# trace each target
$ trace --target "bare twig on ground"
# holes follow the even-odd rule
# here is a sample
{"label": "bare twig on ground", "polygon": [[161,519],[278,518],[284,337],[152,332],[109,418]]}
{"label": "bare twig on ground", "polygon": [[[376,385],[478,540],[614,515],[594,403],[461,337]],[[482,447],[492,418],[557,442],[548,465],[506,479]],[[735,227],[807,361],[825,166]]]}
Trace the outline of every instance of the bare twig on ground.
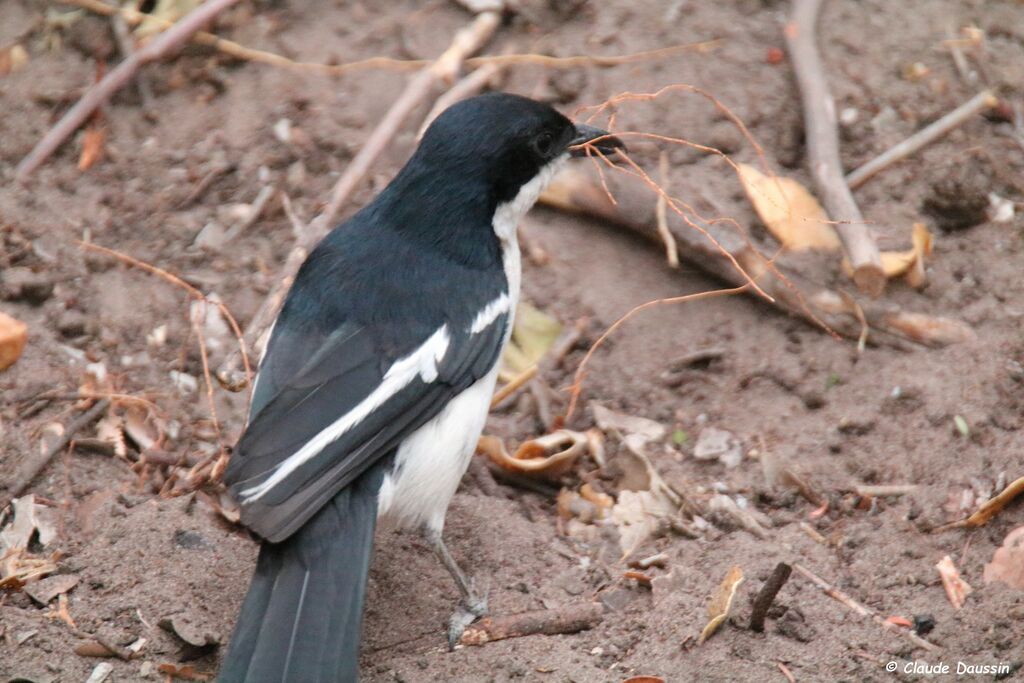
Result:
{"label": "bare twig on ground", "polygon": [[[111,18],[111,22],[117,42],[123,58],[128,58],[136,51],[130,33],[128,25],[123,16],[115,13]],[[148,77],[145,73],[141,72],[136,75],[135,81],[142,103],[144,111],[150,114],[154,113],[154,98]]]}
{"label": "bare twig on ground", "polygon": [[24,181],[40,165],[102,105],[118,90],[131,81],[140,67],[146,63],[162,58],[181,46],[197,31],[239,0],[208,0],[189,13],[174,25],[124,59],[97,84],[89,88],[81,98],[43,138],[19,164],[16,170],[17,180]]}
{"label": "bare twig on ground", "polygon": [[[278,284],[272,289],[247,327],[245,339],[250,348],[259,351],[266,342],[265,336],[282,303],[301,264],[312,249],[329,231],[341,208],[362,181],[372,165],[387,146],[410,114],[431,94],[438,84],[451,81],[457,74],[465,59],[489,41],[500,24],[500,15],[496,12],[483,12],[477,16],[471,24],[457,33],[448,49],[435,61],[412,77],[401,94],[371,134],[334,187],[327,205],[323,212],[308,225],[291,251],[282,269]],[[232,352],[215,373],[223,387],[232,391],[241,391],[248,383],[248,378],[239,374],[240,356]]]}
{"label": "bare twig on ground", "polygon": [[538,365],[534,364],[515,377],[496,392],[492,398],[491,405],[492,409],[498,406],[504,401],[515,393],[521,388],[527,384],[537,375],[538,369]]}
{"label": "bare twig on ground", "polygon": [[[666,252],[666,256],[669,266],[678,269],[679,261],[677,244],[668,227],[667,214],[667,200],[665,195],[659,194],[656,206],[656,216],[659,235],[664,243]],[[668,154],[663,150],[659,156],[659,183],[666,193],[669,191],[669,179]]]}
{"label": "bare twig on ground", "polygon": [[859,167],[846,176],[846,182],[852,190],[861,186],[870,178],[890,165],[909,156],[953,130],[983,111],[998,105],[998,100],[990,90],[984,90],[941,118],[917,132],[890,149]]}
{"label": "bare twig on ground", "polygon": [[799,564],[794,564],[793,569],[815,584],[824,593],[860,616],[869,617],[885,629],[902,635],[919,647],[932,651],[938,651],[940,648],[909,630],[898,626],[888,621],[869,608],[858,602],[825,580]]}
{"label": "bare twig on ground", "polygon": [[[856,340],[862,333],[861,312],[871,329],[871,342],[905,347],[910,342],[927,346],[941,346],[971,340],[975,335],[970,327],[960,321],[905,311],[894,305],[871,301],[856,301],[848,295],[823,287],[801,272],[805,261],[789,261],[789,256],[781,256],[770,269],[771,257],[760,251],[726,222],[708,222],[702,225],[732,258],[727,258],[717,246],[674,216],[669,216],[670,228],[680,247],[680,256],[707,272],[737,287],[748,284],[748,279],[735,267],[736,262],[768,292],[778,307],[818,325],[823,324],[845,336]],[[611,203],[594,170],[567,169],[558,175],[540,201],[561,209],[588,214],[630,229],[659,244],[661,240],[649,196],[650,190],[642,180],[625,174],[608,174],[607,181],[618,204]]]}
{"label": "bare twig on ground", "polygon": [[7,487],[6,491],[0,499],[0,510],[6,508],[12,500],[20,495],[42,471],[56,454],[64,450],[77,432],[91,424],[101,416],[110,405],[110,401],[106,399],[100,399],[87,410],[67,425],[61,438],[45,451],[38,452],[26,458],[19,472]]}
{"label": "bare twig on ground", "polygon": [[783,562],[779,562],[768,579],[761,588],[754,600],[749,625],[750,629],[757,632],[763,632],[765,619],[768,611],[773,603],[777,594],[789,579],[792,569],[790,565]]}
{"label": "bare twig on ground", "polygon": [[855,493],[860,496],[883,497],[896,497],[915,492],[919,487],[916,485],[909,484],[905,485],[857,485],[854,489]]}
{"label": "bare twig on ground", "polygon": [[539,610],[498,617],[486,618],[468,627],[460,639],[460,645],[479,645],[498,640],[540,634],[549,635],[574,633],[596,627],[603,619],[603,606],[597,603],[586,603],[550,610]]}
{"label": "bare twig on ground", "polygon": [[811,172],[825,208],[832,219],[840,222],[835,225],[853,270],[853,278],[859,289],[873,297],[878,297],[885,290],[886,278],[872,231],[866,224],[843,176],[839,150],[839,141],[834,102],[830,93],[815,37],[818,15],[822,0],[794,0],[791,18],[785,30],[785,36],[803,103],[807,150]]}

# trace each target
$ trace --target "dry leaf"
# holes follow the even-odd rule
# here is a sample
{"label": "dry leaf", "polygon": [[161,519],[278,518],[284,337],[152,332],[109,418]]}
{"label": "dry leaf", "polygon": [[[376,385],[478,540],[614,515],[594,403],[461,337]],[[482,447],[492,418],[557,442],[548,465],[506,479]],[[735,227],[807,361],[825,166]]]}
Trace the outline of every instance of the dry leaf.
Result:
{"label": "dry leaf", "polygon": [[811,249],[834,251],[840,249],[840,242],[824,210],[814,196],[796,180],[780,176],[766,176],[750,165],[738,164],[738,175],[747,195],[764,224],[786,249],[797,251]]}
{"label": "dry leaf", "polygon": [[624,490],[619,493],[618,500],[611,510],[611,518],[618,528],[620,547],[623,553],[622,557],[626,558],[638,549],[659,527],[662,520],[672,518],[678,515],[678,505],[663,494],[652,491],[636,491]]}
{"label": "dry leaf", "polygon": [[626,679],[621,683],[665,683],[665,679],[660,677],[654,676],[638,675]]}
{"label": "dry leaf", "polygon": [[950,556],[948,555],[941,559],[936,565],[937,570],[939,571],[942,582],[949,600],[956,609],[961,609],[967,597],[974,589],[965,581],[961,577]]}
{"label": "dry leaf", "polygon": [[526,371],[538,362],[554,343],[562,332],[562,326],[556,319],[528,304],[520,302],[517,308],[511,339],[502,357],[502,378],[506,381]]}
{"label": "dry leaf", "polygon": [[705,642],[719,627],[727,618],[739,586],[744,581],[744,575],[741,567],[733,565],[712,597],[707,610],[709,620],[702,631],[698,640],[698,644]]}
{"label": "dry leaf", "polygon": [[78,163],[78,170],[83,171],[87,170],[92,166],[102,157],[103,153],[106,136],[106,126],[99,121],[94,119],[85,129],[82,140],[82,147]]}
{"label": "dry leaf", "polygon": [[28,54],[24,47],[19,44],[14,44],[0,50],[0,77],[13,73],[21,69],[29,60]]}
{"label": "dry leaf", "polygon": [[109,412],[97,423],[96,430],[97,438],[113,445],[115,455],[122,458],[127,457],[127,446],[124,437],[124,421],[121,416],[113,412]]}
{"label": "dry leaf", "polygon": [[142,453],[160,445],[163,435],[159,420],[145,406],[133,403],[126,408],[123,424],[123,430],[135,443]]}
{"label": "dry leaf", "polygon": [[192,681],[209,681],[213,679],[213,674],[199,671],[194,667],[190,665],[183,665],[179,666],[171,663],[166,663],[158,665],[157,670],[161,673],[165,674],[173,678]]}
{"label": "dry leaf", "polygon": [[984,568],[983,577],[985,582],[999,581],[1015,588],[1024,589],[1024,525],[1011,531],[1005,538],[1001,547],[996,550],[991,561]]}
{"label": "dry leaf", "polygon": [[0,312],[0,372],[14,364],[22,354],[27,341],[27,324]]}
{"label": "dry leaf", "polygon": [[63,574],[46,578],[31,584],[25,588],[25,592],[34,600],[41,605],[45,606],[55,598],[71,590],[79,581],[79,577],[74,575],[67,574]]}
{"label": "dry leaf", "polygon": [[718,460],[728,468],[734,468],[742,462],[743,450],[741,442],[732,432],[714,427],[706,426],[701,431],[694,448],[694,457],[700,460]]}
{"label": "dry leaf", "polygon": [[587,449],[587,438],[584,433],[567,430],[560,430],[526,442],[519,446],[514,455],[509,455],[501,438],[483,435],[478,441],[477,450],[483,453],[496,464],[508,470],[533,476],[557,479],[568,471],[576,461]]}
{"label": "dry leaf", "polygon": [[611,431],[620,433],[624,437],[635,435],[642,437],[644,442],[662,440],[668,431],[664,426],[656,421],[613,411],[597,403],[590,403],[594,415],[595,421],[600,429],[606,432]]}
{"label": "dry leaf", "polygon": [[724,494],[716,494],[709,500],[709,509],[714,512],[722,513],[730,517],[733,521],[759,538],[764,539],[768,537],[768,533],[765,527],[771,526],[771,520],[755,510],[742,508],[730,497]]}
{"label": "dry leaf", "polygon": [[[912,233],[912,247],[905,251],[897,251],[881,252],[880,257],[883,270],[887,278],[903,277],[909,286],[916,288],[921,288],[926,284],[925,259],[931,255],[933,247],[933,238],[923,223],[914,223]],[[851,276],[853,271],[848,260],[844,259],[843,264],[844,273]]]}

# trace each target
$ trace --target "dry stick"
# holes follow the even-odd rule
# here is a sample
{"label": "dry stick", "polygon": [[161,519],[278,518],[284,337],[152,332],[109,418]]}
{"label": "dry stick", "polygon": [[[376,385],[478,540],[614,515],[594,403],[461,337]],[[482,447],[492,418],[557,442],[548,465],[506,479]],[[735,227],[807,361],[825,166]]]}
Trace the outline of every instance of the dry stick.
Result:
{"label": "dry stick", "polygon": [[89,425],[100,417],[110,405],[110,401],[106,399],[101,399],[67,426],[62,437],[45,451],[36,454],[27,458],[20,471],[7,488],[7,492],[0,500],[0,510],[6,508],[12,500],[20,495],[42,471],[53,457],[64,450],[77,432]]}
{"label": "dry stick", "polygon": [[417,141],[421,140],[428,127],[438,115],[452,105],[476,94],[488,87],[496,80],[502,70],[502,66],[495,63],[487,63],[472,72],[460,80],[450,89],[439,97],[430,111],[425,118],[417,134]]}
{"label": "dry stick", "polygon": [[[215,49],[236,59],[278,67],[337,76],[360,70],[378,69],[399,70],[417,70],[429,65],[431,60],[413,59],[409,60],[384,57],[374,57],[342,64],[326,64],[296,61],[275,53],[251,48],[208,32],[198,31],[190,38],[193,42]],[[476,68],[490,63],[501,66],[530,65],[561,69],[576,68],[582,66],[614,66],[658,59],[691,52],[703,53],[717,48],[724,41],[717,39],[702,42],[676,45],[624,55],[609,56],[581,55],[562,57],[534,54],[515,54],[486,56],[467,59],[465,65]],[[145,14],[130,8],[120,9],[99,0],[59,0],[65,4],[76,6],[106,16],[120,14],[129,25],[136,25],[145,19],[169,28],[173,23],[151,14]]]}
{"label": "dry stick", "polygon": [[940,648],[909,630],[889,622],[872,610],[858,602],[831,584],[796,562],[792,568],[812,582],[827,595],[861,616],[869,617],[885,629],[903,635],[919,647],[932,651],[938,651]]}
{"label": "dry stick", "polygon": [[846,176],[846,182],[851,189],[857,189],[873,176],[893,163],[913,154],[925,146],[940,138],[972,118],[979,113],[998,104],[998,100],[990,90],[984,90],[944,116],[853,171]]}
{"label": "dry stick", "polygon": [[124,59],[99,82],[88,89],[82,97],[43,138],[19,164],[16,171],[16,179],[23,181],[87,120],[92,113],[103,104],[118,90],[130,82],[139,68],[144,64],[161,58],[178,48],[203,26],[212,21],[219,13],[238,2],[238,0],[209,0],[189,13],[173,26]]}
{"label": "dry stick", "polygon": [[[858,312],[851,307],[850,299],[822,286],[792,265],[786,256],[776,260],[774,273],[766,265],[770,258],[728,225],[707,223],[704,227],[732,258],[728,258],[711,241],[687,225],[676,215],[669,215],[669,227],[680,246],[680,256],[701,269],[735,286],[740,286],[750,282],[733,263],[738,263],[774,300],[774,305],[817,325],[821,322],[844,336],[857,340],[862,330]],[[659,245],[663,244],[649,197],[650,189],[642,179],[621,173],[609,175],[610,190],[618,200],[613,205],[601,185],[600,179],[592,169],[569,168],[560,173],[541,197],[542,202],[560,209],[594,216],[634,231]],[[871,326],[873,342],[903,347],[909,342],[936,347],[966,341],[975,337],[971,328],[960,321],[908,312],[892,304],[861,301],[859,305],[867,322]]]}
{"label": "dry stick", "polygon": [[[124,59],[136,52],[130,33],[128,25],[123,16],[119,14],[115,14],[110,17],[117,43]],[[136,78],[136,84],[142,103],[144,112],[150,113],[154,112],[154,99],[149,80],[144,73],[139,73]]]}
{"label": "dry stick", "polygon": [[[361,182],[375,161],[391,141],[408,116],[426,99],[438,84],[454,78],[467,56],[477,51],[491,39],[500,24],[500,15],[495,12],[483,12],[477,16],[471,24],[457,33],[448,49],[434,62],[413,76],[404,90],[369,137],[333,188],[329,201],[323,212],[308,225],[287,257],[278,282],[265,299],[246,329],[245,340],[249,347],[259,351],[266,342],[265,335],[275,317],[300,266],[310,251],[329,231],[340,209]],[[239,374],[239,353],[233,352],[221,365],[216,374],[218,380],[225,389],[238,392],[248,384],[248,378]]]}
{"label": "dry stick", "polygon": [[859,289],[874,298],[880,296],[885,287],[886,279],[871,229],[864,222],[863,217],[843,177],[839,149],[839,141],[834,102],[829,91],[822,62],[816,45],[815,34],[818,15],[822,0],[794,0],[791,20],[785,29],[785,36],[803,102],[808,157],[813,178],[826,210],[832,219],[843,221],[835,226],[854,272],[853,278]]}
{"label": "dry stick", "polygon": [[460,639],[460,645],[479,645],[498,640],[538,634],[550,635],[572,633],[590,629],[600,624],[603,619],[603,606],[597,603],[585,603],[549,610],[539,610],[498,617],[486,618],[468,627]]}
{"label": "dry stick", "polygon": [[788,580],[791,574],[792,568],[788,563],[779,562],[768,579],[758,593],[754,601],[749,626],[752,631],[763,632],[765,619],[768,611],[773,603],[777,594]]}

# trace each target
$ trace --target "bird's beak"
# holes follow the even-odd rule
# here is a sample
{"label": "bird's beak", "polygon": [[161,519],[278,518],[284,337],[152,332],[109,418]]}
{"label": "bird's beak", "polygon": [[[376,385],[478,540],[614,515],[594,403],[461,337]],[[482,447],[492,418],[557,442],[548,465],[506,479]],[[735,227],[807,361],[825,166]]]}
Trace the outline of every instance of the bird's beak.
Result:
{"label": "bird's beak", "polygon": [[618,138],[604,130],[584,124],[576,124],[577,134],[569,144],[570,155],[574,157],[587,156],[585,145],[589,143],[604,155],[611,155],[617,149],[626,149],[625,144]]}

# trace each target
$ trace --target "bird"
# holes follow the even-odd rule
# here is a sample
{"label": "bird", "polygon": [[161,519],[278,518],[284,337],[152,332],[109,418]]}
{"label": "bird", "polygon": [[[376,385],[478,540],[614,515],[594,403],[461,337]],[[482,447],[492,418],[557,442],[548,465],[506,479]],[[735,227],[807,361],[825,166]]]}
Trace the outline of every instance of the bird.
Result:
{"label": "bird", "polygon": [[367,580],[378,517],[421,531],[456,583],[462,601],[449,626],[449,643],[486,610],[486,601],[451,556],[442,539],[446,511],[473,454],[488,413],[502,352],[509,339],[520,290],[521,267],[516,225],[567,159],[594,150],[607,154],[625,145],[605,130],[573,122],[549,105],[517,95],[495,92],[466,99],[449,107],[433,121],[403,168],[373,200],[333,230],[310,253],[298,271],[271,330],[254,381],[248,421],[233,450],[222,480],[239,505],[241,523],[261,540],[257,564],[219,674],[221,683],[348,683],[358,680],[358,657]]}

